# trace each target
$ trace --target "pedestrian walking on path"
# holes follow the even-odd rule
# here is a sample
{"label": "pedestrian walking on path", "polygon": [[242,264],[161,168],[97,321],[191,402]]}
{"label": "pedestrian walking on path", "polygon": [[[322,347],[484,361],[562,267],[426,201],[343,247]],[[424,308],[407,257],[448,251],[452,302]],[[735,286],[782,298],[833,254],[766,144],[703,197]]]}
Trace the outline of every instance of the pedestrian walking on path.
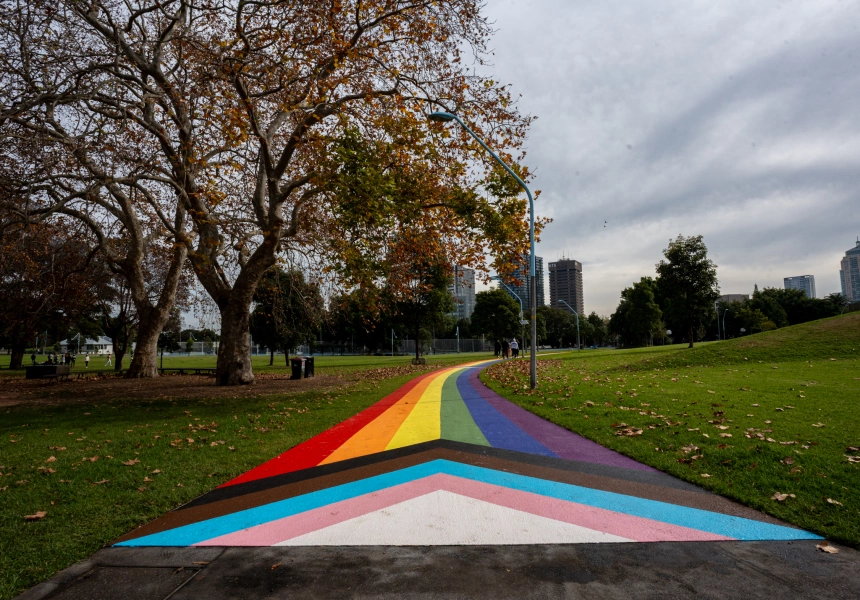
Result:
{"label": "pedestrian walking on path", "polygon": [[36,366],[35,365],[37,364],[36,360],[36,356],[35,352],[31,354],[31,357],[32,365]]}
{"label": "pedestrian walking on path", "polygon": [[104,366],[112,366],[112,359],[111,361],[112,354],[110,353],[108,353],[107,358],[107,360]]}
{"label": "pedestrian walking on path", "polygon": [[510,346],[510,345],[507,339],[506,338],[502,340],[502,358],[505,359],[509,358]]}
{"label": "pedestrian walking on path", "polygon": [[501,354],[502,348],[502,344],[497,340],[496,339],[494,347],[495,351],[495,355],[494,353],[495,358],[499,358]]}
{"label": "pedestrian walking on path", "polygon": [[85,368],[88,368],[90,359],[89,353],[85,354]]}
{"label": "pedestrian walking on path", "polygon": [[510,346],[513,359],[514,358],[518,358],[519,354],[519,346],[518,342],[516,338],[515,337],[512,341]]}

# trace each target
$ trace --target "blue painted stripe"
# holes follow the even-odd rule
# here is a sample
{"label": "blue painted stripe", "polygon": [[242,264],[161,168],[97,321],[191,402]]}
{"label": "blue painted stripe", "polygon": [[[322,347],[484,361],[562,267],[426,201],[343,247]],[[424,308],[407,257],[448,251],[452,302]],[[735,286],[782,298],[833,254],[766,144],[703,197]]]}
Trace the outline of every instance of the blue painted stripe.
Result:
{"label": "blue painted stripe", "polygon": [[404,483],[435,474],[442,473],[582,504],[717,534],[740,540],[777,540],[822,539],[818,536],[805,531],[698,509],[499,471],[439,459],[430,462],[250,509],[119,543],[118,546],[188,546],[230,533]]}
{"label": "blue painted stripe", "polygon": [[457,378],[457,388],[467,407],[472,417],[492,447],[552,457],[559,456],[527,433],[488,403],[473,387],[469,381],[472,369],[466,369]]}

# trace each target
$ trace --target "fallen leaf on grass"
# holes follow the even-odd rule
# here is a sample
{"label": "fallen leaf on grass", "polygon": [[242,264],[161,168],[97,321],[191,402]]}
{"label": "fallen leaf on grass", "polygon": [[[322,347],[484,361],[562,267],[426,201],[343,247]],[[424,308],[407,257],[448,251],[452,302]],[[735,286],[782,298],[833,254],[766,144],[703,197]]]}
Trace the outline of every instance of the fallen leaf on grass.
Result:
{"label": "fallen leaf on grass", "polygon": [[235,451],[235,447],[231,446],[230,446],[227,448],[231,451]]}
{"label": "fallen leaf on grass", "polygon": [[156,469],[151,472],[153,474],[158,474],[162,472],[158,469]]}
{"label": "fallen leaf on grass", "polygon": [[47,474],[51,474],[56,473],[56,470],[52,468],[42,466],[38,468],[39,472]]}
{"label": "fallen leaf on grass", "polygon": [[731,438],[732,436],[732,434],[726,433],[721,433],[720,432],[719,437],[724,438]]}
{"label": "fallen leaf on grass", "polygon": [[93,485],[101,485],[106,483],[110,481],[106,479],[102,479],[102,480],[95,482],[93,482]]}
{"label": "fallen leaf on grass", "polygon": [[123,466],[132,466],[137,464],[141,461],[140,460],[136,458],[131,460],[122,462]]}
{"label": "fallen leaf on grass", "polygon": [[795,498],[797,497],[793,494],[785,494],[777,492],[770,499],[775,500],[781,502],[785,501],[788,498]]}
{"label": "fallen leaf on grass", "polygon": [[823,541],[815,547],[822,552],[834,554],[839,552],[838,549],[831,545],[827,541]]}
{"label": "fallen leaf on grass", "polygon": [[57,460],[54,456],[50,456],[49,458],[44,461],[47,463],[57,462],[55,461]]}
{"label": "fallen leaf on grass", "polygon": [[826,502],[830,504],[841,506],[843,506],[841,502],[834,500],[830,498],[826,498]]}
{"label": "fallen leaf on grass", "polygon": [[95,462],[100,458],[97,454],[96,456],[90,457],[86,457],[82,460],[84,461]]}
{"label": "fallen leaf on grass", "polygon": [[36,521],[45,518],[47,514],[46,511],[39,511],[34,514],[30,515],[25,515],[24,517],[25,521]]}
{"label": "fallen leaf on grass", "polygon": [[705,473],[701,473],[700,476],[704,478],[709,478],[712,476],[709,474]]}
{"label": "fallen leaf on grass", "polygon": [[822,423],[820,422],[816,424],[812,424],[813,427],[820,428],[826,426]]}
{"label": "fallen leaf on grass", "polygon": [[155,480],[153,479],[152,479],[147,476],[145,476],[143,480],[145,482],[151,482]]}
{"label": "fallen leaf on grass", "polygon": [[780,461],[782,463],[787,465],[791,465],[795,463],[793,457],[788,457]]}

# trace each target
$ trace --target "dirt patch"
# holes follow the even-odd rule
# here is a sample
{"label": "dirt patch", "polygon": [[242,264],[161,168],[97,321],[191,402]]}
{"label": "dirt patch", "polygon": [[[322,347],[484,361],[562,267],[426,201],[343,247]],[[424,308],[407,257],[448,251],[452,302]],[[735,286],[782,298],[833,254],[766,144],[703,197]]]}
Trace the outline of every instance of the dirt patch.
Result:
{"label": "dirt patch", "polygon": [[290,380],[288,375],[257,374],[255,385],[228,387],[216,386],[214,376],[169,374],[153,379],[125,379],[114,375],[55,382],[49,382],[16,378],[0,379],[0,407],[9,407],[23,404],[32,405],[54,405],[79,402],[96,403],[127,399],[199,398],[239,398],[278,394],[294,394],[316,389],[332,388],[345,385],[356,379],[330,375],[322,375],[300,380]]}
{"label": "dirt patch", "polygon": [[27,380],[22,378],[0,378],[0,408],[22,405],[51,405],[110,402],[120,400],[149,400],[175,398],[205,399],[212,398],[242,398],[282,394],[293,394],[319,389],[325,389],[345,386],[361,380],[379,381],[402,375],[412,374],[417,375],[451,365],[427,365],[423,366],[403,366],[376,368],[335,374],[322,374],[308,379],[292,380],[285,374],[257,373],[254,385],[225,387],[215,386],[215,376],[166,374],[154,379],[127,379],[111,374],[103,374],[80,379],[74,378],[64,381]]}

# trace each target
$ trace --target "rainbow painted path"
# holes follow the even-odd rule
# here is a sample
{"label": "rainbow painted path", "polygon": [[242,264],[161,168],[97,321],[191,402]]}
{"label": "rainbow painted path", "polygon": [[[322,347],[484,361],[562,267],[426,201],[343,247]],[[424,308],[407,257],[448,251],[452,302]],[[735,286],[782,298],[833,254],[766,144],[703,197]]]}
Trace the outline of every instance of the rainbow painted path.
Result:
{"label": "rainbow painted path", "polygon": [[477,376],[491,361],[442,369],[417,378],[366,410],[184,506],[120,538],[115,546],[246,546],[485,545],[746,540],[795,540],[820,538],[688,484],[600,446],[517,407],[486,388]]}

